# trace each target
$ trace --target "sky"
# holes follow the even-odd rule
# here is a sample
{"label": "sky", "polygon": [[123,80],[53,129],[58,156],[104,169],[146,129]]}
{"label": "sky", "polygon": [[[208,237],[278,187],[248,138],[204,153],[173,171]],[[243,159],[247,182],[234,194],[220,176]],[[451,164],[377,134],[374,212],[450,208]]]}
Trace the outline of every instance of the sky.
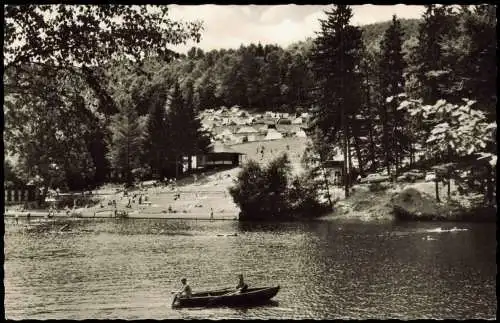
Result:
{"label": "sky", "polygon": [[[329,9],[329,5],[170,5],[169,17],[174,20],[187,21],[202,20],[204,27],[201,40],[198,44],[192,42],[176,47],[177,52],[185,52],[194,45],[206,51],[213,49],[228,48],[237,48],[242,44],[247,45],[251,43],[276,44],[285,47],[295,42],[304,40],[308,37],[314,37],[316,31],[320,29],[319,19],[325,18],[324,10]],[[350,22],[355,25],[362,25],[391,20],[394,13],[399,18],[420,18],[424,10],[424,6],[400,4],[396,5],[352,5],[353,17]]]}

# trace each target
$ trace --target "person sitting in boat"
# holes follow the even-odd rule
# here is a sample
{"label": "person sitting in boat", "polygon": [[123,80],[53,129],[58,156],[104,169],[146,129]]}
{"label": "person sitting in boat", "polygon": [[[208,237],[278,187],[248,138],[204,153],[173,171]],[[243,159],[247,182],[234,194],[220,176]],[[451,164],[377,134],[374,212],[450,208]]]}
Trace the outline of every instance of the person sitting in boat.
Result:
{"label": "person sitting in boat", "polygon": [[192,293],[192,292],[191,288],[187,282],[186,278],[182,278],[181,281],[182,285],[183,285],[178,295],[182,297],[191,297]]}
{"label": "person sitting in boat", "polygon": [[248,288],[248,285],[244,282],[243,275],[241,274],[239,274],[239,282],[237,286],[236,287],[236,291],[239,293],[246,292]]}

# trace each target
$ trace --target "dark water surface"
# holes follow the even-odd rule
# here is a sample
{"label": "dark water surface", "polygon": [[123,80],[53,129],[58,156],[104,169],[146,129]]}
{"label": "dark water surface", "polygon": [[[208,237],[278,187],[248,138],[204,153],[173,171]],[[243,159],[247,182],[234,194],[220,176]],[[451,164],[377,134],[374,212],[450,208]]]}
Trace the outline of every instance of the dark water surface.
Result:
{"label": "dark water surface", "polygon": [[[456,319],[476,318],[494,319],[496,315],[496,224],[443,223],[371,224],[319,221],[310,223],[248,224],[223,221],[113,219],[83,220],[72,223],[67,232],[61,230],[61,225],[55,225],[46,232],[30,233],[20,230],[27,223],[22,221],[15,225],[10,218],[5,224],[5,314],[8,319],[97,319],[236,318],[246,319],[283,318],[349,319],[386,318],[417,319],[425,318]],[[194,291],[212,286],[221,287],[237,284],[236,274],[242,272],[250,286],[280,285],[281,289],[270,305],[243,309],[220,308],[216,309],[171,309],[171,291],[178,288],[180,277],[187,277]],[[233,233],[238,236],[219,236]]]}

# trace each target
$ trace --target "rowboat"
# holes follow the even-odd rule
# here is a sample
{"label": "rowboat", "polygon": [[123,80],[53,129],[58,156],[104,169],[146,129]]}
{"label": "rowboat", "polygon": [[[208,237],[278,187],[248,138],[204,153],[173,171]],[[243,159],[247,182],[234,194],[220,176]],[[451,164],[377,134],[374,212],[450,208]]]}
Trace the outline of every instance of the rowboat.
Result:
{"label": "rowboat", "polygon": [[234,289],[229,289],[213,291],[209,291],[198,293],[193,293],[191,297],[180,297],[176,295],[173,300],[172,305],[173,308],[189,307],[206,307],[229,306],[240,306],[260,304],[267,302],[276,295],[280,288],[279,285],[274,287],[249,288],[244,292],[235,292]]}

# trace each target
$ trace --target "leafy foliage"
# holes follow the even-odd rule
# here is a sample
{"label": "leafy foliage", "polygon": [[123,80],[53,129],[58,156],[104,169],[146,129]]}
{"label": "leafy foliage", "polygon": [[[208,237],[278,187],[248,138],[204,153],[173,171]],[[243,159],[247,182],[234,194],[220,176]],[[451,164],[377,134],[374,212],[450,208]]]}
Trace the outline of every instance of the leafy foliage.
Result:
{"label": "leafy foliage", "polygon": [[295,176],[292,179],[289,159],[285,153],[270,162],[266,167],[262,168],[259,164],[254,161],[249,161],[243,168],[237,176],[236,185],[230,188],[230,193],[235,203],[240,207],[241,211],[240,220],[273,220],[300,217],[309,217],[320,214],[319,212],[327,210],[317,199],[317,186],[307,174],[300,177]]}
{"label": "leafy foliage", "polygon": [[[103,181],[108,176],[107,153],[115,161],[120,160],[120,148],[107,146],[107,141],[112,142],[108,129],[111,115],[120,112],[123,116],[114,118],[115,142],[121,142],[120,135],[125,137],[127,126],[119,131],[121,122],[127,119],[123,114],[124,108],[142,108],[152,83],[156,85],[166,70],[151,68],[157,71],[152,77],[144,68],[155,66],[155,62],[146,58],[169,61],[176,55],[168,49],[169,45],[183,43],[189,39],[200,40],[201,22],[181,23],[170,20],[166,6],[82,5],[9,5],[5,8],[4,49],[6,73],[4,87],[6,101],[5,118],[7,123],[6,146],[10,153],[18,155],[20,167],[26,180],[36,178],[46,187],[54,185],[77,189]],[[113,73],[109,73],[117,65],[123,72],[116,74],[119,79],[113,81]],[[130,76],[139,82],[130,82]],[[140,116],[148,112],[139,110]]]}
{"label": "leafy foliage", "polygon": [[36,177],[40,178],[43,184],[64,187],[81,187],[87,181],[92,181],[92,177],[95,170],[92,156],[87,148],[96,132],[96,127],[100,122],[99,117],[85,109],[84,97],[85,93],[77,90],[80,84],[78,79],[64,71],[58,71],[42,66],[35,66],[17,74],[8,73],[6,77],[17,81],[20,86],[30,85],[30,90],[22,93],[17,92],[6,97],[5,104],[5,137],[6,149],[12,154],[16,155],[23,173],[22,178],[26,181],[30,181]]}
{"label": "leafy foliage", "polygon": [[447,156],[449,159],[455,157],[474,155],[480,156],[481,159],[487,158],[492,166],[496,166],[496,122],[489,123],[485,113],[475,108],[476,102],[472,100],[464,99],[461,105],[449,103],[444,100],[440,100],[433,105],[423,105],[422,101],[409,99],[402,102],[399,107],[400,110],[405,110],[411,115],[417,118],[421,118],[433,125],[424,139],[427,146],[427,153],[429,158],[436,156]]}
{"label": "leafy foliage", "polygon": [[201,22],[184,23],[173,21],[168,18],[168,7],[159,5],[140,6],[120,5],[9,5],[4,8],[5,12],[5,57],[7,65],[16,65],[34,62],[50,64],[56,66],[66,65],[73,66],[94,66],[104,64],[124,56],[139,62],[153,53],[166,58],[170,53],[166,50],[170,44],[180,44],[192,38],[198,41],[200,37]]}

